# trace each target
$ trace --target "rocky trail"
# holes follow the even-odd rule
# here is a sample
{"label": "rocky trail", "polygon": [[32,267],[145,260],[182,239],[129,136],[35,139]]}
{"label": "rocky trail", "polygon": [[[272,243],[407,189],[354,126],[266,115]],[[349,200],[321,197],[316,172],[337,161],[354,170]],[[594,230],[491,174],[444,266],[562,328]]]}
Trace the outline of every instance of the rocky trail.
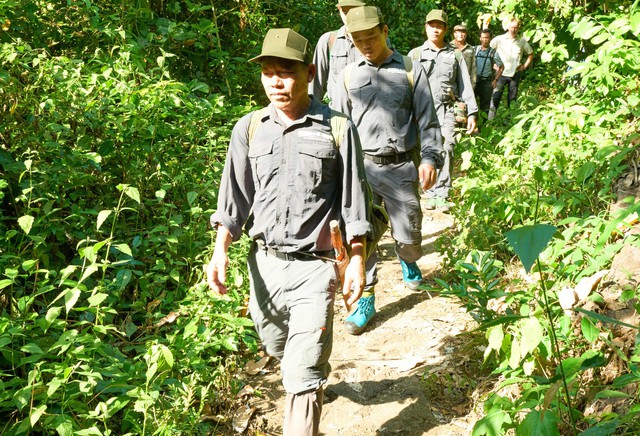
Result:
{"label": "rocky trail", "polygon": [[[376,287],[376,304],[377,314],[366,331],[359,336],[351,336],[344,330],[344,318],[348,316],[340,298],[336,300],[334,347],[331,360],[332,372],[326,389],[321,424],[321,434],[329,436],[392,435],[414,436],[421,435],[469,435],[477,418],[474,395],[482,380],[479,376],[482,353],[480,334],[473,331],[475,323],[455,299],[438,296],[425,290],[413,291],[403,286],[400,267],[395,255],[393,241],[387,234],[380,244],[382,261],[379,267],[379,283]],[[251,426],[257,434],[280,435],[284,392],[281,386],[277,363],[271,362],[249,382],[263,395],[252,406]],[[423,223],[423,257],[418,263],[423,273],[423,284],[427,284],[439,273],[441,260],[433,245],[436,237],[453,225],[452,216],[436,211],[427,211]]]}

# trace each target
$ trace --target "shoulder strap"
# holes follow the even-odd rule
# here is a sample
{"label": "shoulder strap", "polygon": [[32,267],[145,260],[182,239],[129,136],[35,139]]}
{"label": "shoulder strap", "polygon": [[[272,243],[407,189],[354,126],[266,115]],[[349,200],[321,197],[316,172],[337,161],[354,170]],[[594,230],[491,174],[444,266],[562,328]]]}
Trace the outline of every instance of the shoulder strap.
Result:
{"label": "shoulder strap", "polygon": [[344,114],[335,110],[331,109],[330,114],[330,119],[331,131],[334,141],[336,148],[340,148],[341,142],[344,135],[346,124],[348,117]]}
{"label": "shoulder strap", "polygon": [[331,52],[333,46],[334,46],[337,36],[336,32],[330,32],[329,37],[328,43],[329,53]]}
{"label": "shoulder strap", "polygon": [[351,63],[345,67],[344,85],[347,91],[348,91],[349,87],[350,79],[353,68],[355,63]]}
{"label": "shoulder strap", "polygon": [[251,117],[248,132],[248,141],[250,145],[257,129],[259,125],[261,120],[268,109],[269,108],[265,107],[255,111],[251,115]]}
{"label": "shoulder strap", "polygon": [[407,76],[408,81],[411,89],[412,90],[414,85],[413,64],[413,60],[412,58],[407,56],[403,56],[404,66]]}

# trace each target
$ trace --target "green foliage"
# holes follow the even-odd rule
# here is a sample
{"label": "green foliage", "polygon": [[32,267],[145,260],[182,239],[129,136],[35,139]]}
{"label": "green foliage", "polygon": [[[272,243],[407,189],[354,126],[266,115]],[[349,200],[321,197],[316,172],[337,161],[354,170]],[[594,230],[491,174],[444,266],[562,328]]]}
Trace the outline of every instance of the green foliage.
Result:
{"label": "green foliage", "polygon": [[[620,5],[619,9],[604,5],[598,10],[573,8],[571,2],[549,2],[557,15],[547,20],[550,9],[537,8],[532,2],[499,1],[490,3],[494,14],[514,13],[524,20],[524,29],[542,55],[545,74],[541,75],[541,65],[528,73],[518,103],[485,124],[480,135],[461,141],[463,175],[454,181],[457,196],[456,231],[441,237],[437,244],[445,252],[453,273],[445,280],[437,281],[445,293],[457,296],[486,332],[485,364],[492,365],[503,381],[496,392],[485,399],[485,415],[475,426],[474,435],[497,435],[512,431],[521,434],[574,434],[583,429],[587,435],[637,431],[637,387],[635,379],[639,343],[625,354],[611,341],[619,328],[638,330],[603,314],[577,307],[579,321],[572,326],[572,318],[561,309],[557,295],[563,287],[573,288],[579,280],[606,269],[624,244],[638,244],[634,236],[620,237],[622,223],[640,208],[631,198],[619,212],[611,213],[608,206],[615,200],[616,182],[631,164],[635,166],[639,109],[637,68],[640,61],[637,24],[640,20],[638,3]],[[491,258],[507,263],[512,257],[512,248],[530,274],[519,280],[511,267],[501,268],[492,282],[491,291],[479,292],[482,267]],[[600,398],[629,398],[629,412],[582,416],[585,390]],[[630,377],[621,376],[619,384],[602,385],[598,379],[613,356],[622,362]],[[517,395],[502,395],[500,389],[515,389]],[[626,291],[626,299],[636,297],[638,289]],[[566,71],[560,79],[552,78],[555,71]],[[599,304],[598,293],[590,298]],[[548,32],[550,22],[554,32]]]}

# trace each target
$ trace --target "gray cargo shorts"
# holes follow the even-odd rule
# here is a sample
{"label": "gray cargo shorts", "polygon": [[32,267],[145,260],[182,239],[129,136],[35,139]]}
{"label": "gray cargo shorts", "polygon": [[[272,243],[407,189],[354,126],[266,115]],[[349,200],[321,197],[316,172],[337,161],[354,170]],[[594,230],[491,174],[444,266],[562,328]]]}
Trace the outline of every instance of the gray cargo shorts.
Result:
{"label": "gray cargo shorts", "polygon": [[329,362],[332,347],[334,304],[335,293],[338,287],[338,280],[334,263],[312,257],[289,260],[280,259],[266,252],[254,244],[248,257],[250,281],[250,292],[249,311],[266,353],[281,360],[281,368],[284,388],[288,393],[296,394],[316,389],[325,384],[331,368]]}

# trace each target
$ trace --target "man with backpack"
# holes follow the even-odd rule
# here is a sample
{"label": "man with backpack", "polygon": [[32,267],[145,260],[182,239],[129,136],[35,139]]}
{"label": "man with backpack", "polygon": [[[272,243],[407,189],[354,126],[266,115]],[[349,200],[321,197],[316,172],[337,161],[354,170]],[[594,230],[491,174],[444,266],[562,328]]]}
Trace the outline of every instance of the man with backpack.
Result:
{"label": "man with backpack", "polygon": [[[432,210],[437,209],[447,213],[453,204],[448,201],[449,194],[452,187],[452,178],[454,147],[457,142],[455,129],[457,124],[456,117],[466,128],[466,134],[474,133],[476,127],[477,105],[468,69],[462,54],[444,41],[447,24],[447,14],[441,10],[433,10],[428,13],[425,26],[427,39],[422,46],[414,48],[409,54],[411,58],[420,62],[426,71],[434,98],[435,107],[444,140],[444,165],[438,173],[437,182],[427,193],[426,210]],[[456,108],[460,108],[459,102],[466,106],[466,118],[460,114],[456,114]]]}
{"label": "man with backpack", "polygon": [[[347,33],[344,24],[339,30],[324,33],[319,39],[314,52],[313,63],[317,69],[317,73],[309,87],[309,93],[313,94],[317,99],[322,100],[326,95],[330,101],[333,100],[334,89],[339,75],[347,65],[361,58],[360,52],[355,47],[349,35]],[[346,23],[346,16],[349,11],[355,7],[365,6],[365,2],[357,0],[339,0],[337,6],[343,24]]]}
{"label": "man with backpack", "polygon": [[[372,189],[375,204],[383,204],[390,218],[392,236],[396,242],[396,252],[399,257],[404,284],[416,290],[421,283],[422,275],[416,261],[422,257],[422,213],[420,203],[420,189],[427,189],[435,183],[437,171],[442,162],[442,145],[440,131],[427,78],[420,64],[390,48],[387,43],[389,28],[384,24],[380,10],[372,5],[351,9],[346,17],[346,29],[363,58],[345,67],[338,81],[331,107],[350,116],[357,126],[364,154],[367,179]],[[375,296],[373,287],[377,281],[376,264],[378,255],[374,252],[367,260],[367,273],[365,290],[356,309],[345,321],[351,334],[360,334],[375,314]]]}
{"label": "man with backpack", "polygon": [[338,284],[330,233],[330,221],[339,220],[350,248],[350,260],[344,277],[344,289],[353,291],[350,302],[354,303],[361,294],[364,282],[365,237],[370,227],[367,218],[367,189],[361,148],[355,126],[344,114],[337,113],[308,94],[308,84],[314,79],[315,67],[311,62],[311,49],[307,39],[290,29],[270,29],[264,40],[261,54],[250,61],[261,63],[261,81],[271,104],[240,119],[233,129],[219,190],[217,210],[211,217],[211,223],[217,230],[215,249],[206,270],[208,286],[221,294],[228,293],[225,284],[229,245],[240,238],[244,228],[253,241],[248,257],[250,280],[249,310],[265,351],[281,361],[282,380],[286,391],[283,432],[285,436],[318,436],[324,388],[329,373],[335,294]]}
{"label": "man with backpack", "polygon": [[504,67],[499,55],[490,45],[492,35],[490,29],[482,29],[480,36],[481,45],[475,47],[475,52],[477,76],[475,92],[479,102],[479,107],[486,115],[490,108],[493,91],[496,87],[497,82],[501,75]]}

